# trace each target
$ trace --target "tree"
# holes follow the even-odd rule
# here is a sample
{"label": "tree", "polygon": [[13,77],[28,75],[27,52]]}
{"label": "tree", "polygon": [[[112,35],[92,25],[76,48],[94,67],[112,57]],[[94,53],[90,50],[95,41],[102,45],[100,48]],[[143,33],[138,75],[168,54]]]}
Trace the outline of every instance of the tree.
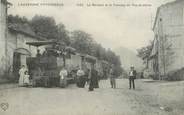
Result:
{"label": "tree", "polygon": [[52,17],[48,17],[39,15],[35,15],[30,22],[31,26],[36,34],[40,36],[42,36],[48,39],[57,39],[57,26],[54,18]]}
{"label": "tree", "polygon": [[150,55],[152,50],[153,45],[153,41],[149,41],[151,42],[146,46],[139,49],[137,49],[137,54],[138,52],[137,56],[143,59],[143,60],[149,58]]}
{"label": "tree", "polygon": [[89,34],[85,32],[80,30],[75,30],[77,31],[73,31],[71,34],[71,46],[77,49],[77,51],[82,52],[80,53],[85,53],[90,55],[92,52],[91,48],[92,46],[93,40],[90,34]]}
{"label": "tree", "polygon": [[109,63],[114,65],[115,71],[115,73],[117,77],[121,75],[123,71],[123,67],[122,69],[121,64],[120,57],[115,54],[111,49],[108,49],[106,53],[106,59]]}
{"label": "tree", "polygon": [[114,64],[116,72],[115,71],[116,75],[116,76],[120,76],[122,74],[123,70],[121,66],[121,64],[120,57],[116,55],[113,51],[109,49],[107,50],[104,48],[99,44],[95,41],[94,40],[91,36],[91,35],[85,32],[80,30],[75,30],[77,31],[73,31],[71,35],[71,46],[75,48],[81,53],[83,53],[91,55],[96,57],[100,60],[104,60],[109,62],[110,66],[112,64]]}
{"label": "tree", "polygon": [[67,44],[65,45],[69,45],[70,43],[69,31],[67,31],[64,24],[61,23],[57,25],[57,36],[56,37],[59,42],[63,42]]}
{"label": "tree", "polygon": [[[122,73],[123,69],[121,67],[121,63],[120,59],[113,51],[109,49],[107,50],[100,45],[102,44],[99,44],[95,41],[91,35],[85,32],[80,30],[76,30],[72,32],[70,37],[69,34],[70,32],[66,30],[65,25],[62,23],[56,24],[56,22],[54,18],[52,17],[43,16],[39,15],[35,15],[31,20],[29,20],[25,17],[21,17],[17,15],[16,16],[10,15],[8,17],[9,24],[10,23],[26,25],[30,26],[35,33],[36,35],[47,38],[49,40],[54,40],[62,44],[63,44],[62,47],[66,45],[69,46],[69,45],[76,49],[79,52],[85,54],[91,55],[96,57],[100,60],[104,60],[109,62],[110,65],[113,64],[115,65],[116,71],[117,76],[118,76]],[[58,48],[61,49],[63,48]]]}
{"label": "tree", "polygon": [[8,15],[8,23],[13,24],[28,24],[29,22],[29,20],[25,17],[21,17],[18,15],[14,16],[12,15]]}

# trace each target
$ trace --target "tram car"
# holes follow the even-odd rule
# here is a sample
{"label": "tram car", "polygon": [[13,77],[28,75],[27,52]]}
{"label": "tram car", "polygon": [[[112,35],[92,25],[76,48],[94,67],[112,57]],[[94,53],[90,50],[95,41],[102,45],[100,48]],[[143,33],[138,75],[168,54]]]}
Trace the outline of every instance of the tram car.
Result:
{"label": "tram car", "polygon": [[[37,53],[36,57],[28,57],[27,60],[27,64],[29,71],[30,77],[31,75],[32,83],[33,87],[41,86],[42,87],[66,87],[70,81],[74,80],[73,74],[72,76],[71,73],[72,69],[68,70],[68,76],[64,79],[61,80],[59,74],[59,73],[63,66],[64,68],[66,64],[66,59],[67,55],[73,54],[75,52],[74,49],[73,49],[69,47],[63,47],[62,44],[58,44],[57,42],[44,41],[42,42],[27,42],[26,44],[37,47],[44,46],[46,46],[45,50],[41,55],[37,49]],[[63,81],[64,80],[66,81]]]}

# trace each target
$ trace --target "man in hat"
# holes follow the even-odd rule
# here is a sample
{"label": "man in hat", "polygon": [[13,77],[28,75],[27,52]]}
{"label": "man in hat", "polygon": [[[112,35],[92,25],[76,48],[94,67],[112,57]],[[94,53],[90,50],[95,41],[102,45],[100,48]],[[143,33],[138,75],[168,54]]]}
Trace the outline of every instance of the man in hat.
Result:
{"label": "man in hat", "polygon": [[39,49],[37,49],[37,52],[36,57],[41,57],[41,54]]}
{"label": "man in hat", "polygon": [[114,88],[115,90],[116,86],[116,77],[115,79],[116,75],[115,77],[115,71],[113,63],[111,66],[110,73],[110,80],[111,88]]}
{"label": "man in hat", "polygon": [[130,67],[129,78],[129,88],[130,90],[132,85],[133,85],[133,89],[135,89],[135,85],[134,81],[136,78],[136,73],[137,75],[136,71],[133,66]]}
{"label": "man in hat", "polygon": [[91,66],[90,76],[89,81],[90,82],[89,85],[89,91],[93,91],[95,89],[93,88],[98,88],[99,87],[98,84],[98,80],[97,76],[98,72],[95,70],[94,65],[93,63]]}
{"label": "man in hat", "polygon": [[84,82],[85,78],[84,80],[85,73],[83,69],[81,68],[83,67],[80,67],[77,72],[77,86],[80,88],[84,88],[85,86],[85,80]]}

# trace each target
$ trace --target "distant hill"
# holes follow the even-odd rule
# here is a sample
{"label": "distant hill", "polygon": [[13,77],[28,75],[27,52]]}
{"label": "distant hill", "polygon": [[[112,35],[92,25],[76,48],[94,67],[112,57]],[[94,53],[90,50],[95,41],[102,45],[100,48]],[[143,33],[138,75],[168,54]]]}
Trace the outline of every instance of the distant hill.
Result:
{"label": "distant hill", "polygon": [[130,66],[134,65],[133,66],[137,69],[136,70],[140,71],[142,70],[144,66],[143,67],[143,62],[138,56],[137,58],[136,52],[133,51],[129,49],[124,47],[119,47],[121,48],[117,48],[113,50],[116,54],[120,56],[122,64],[122,66],[125,70],[129,70]]}

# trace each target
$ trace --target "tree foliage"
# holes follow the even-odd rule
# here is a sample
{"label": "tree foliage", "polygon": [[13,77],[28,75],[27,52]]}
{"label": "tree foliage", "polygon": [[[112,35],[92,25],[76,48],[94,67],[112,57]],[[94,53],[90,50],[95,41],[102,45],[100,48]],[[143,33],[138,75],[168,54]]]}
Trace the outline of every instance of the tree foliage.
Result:
{"label": "tree foliage", "polygon": [[62,23],[57,24],[54,18],[52,17],[43,16],[39,15],[35,15],[31,20],[26,19],[28,18],[17,16],[19,15],[14,16],[10,15],[8,17],[8,22],[18,24],[16,23],[23,24],[28,24],[38,36],[44,37],[48,39],[49,40],[57,40],[58,42],[62,42],[66,44],[67,45],[71,46],[81,53],[91,55],[97,57],[98,59],[107,61],[111,64],[114,64],[117,76],[121,75],[121,74],[123,70],[121,67],[121,62],[119,56],[118,56],[110,49],[106,49],[96,42],[91,35],[86,32],[80,30],[76,30],[71,32],[67,31],[64,24]]}
{"label": "tree foliage", "polygon": [[67,31],[64,24],[60,23],[57,25],[57,32],[56,37],[59,42],[63,42],[67,44],[68,46],[70,43],[69,31]]}
{"label": "tree foliage", "polygon": [[146,46],[139,49],[137,49],[137,54],[138,52],[137,56],[143,59],[143,60],[147,58],[149,58],[150,55],[152,50],[153,45],[153,41],[149,41],[151,42]]}
{"label": "tree foliage", "polygon": [[123,70],[121,66],[121,64],[120,57],[118,56],[110,49],[107,50],[104,48],[99,44],[95,41],[94,40],[91,35],[85,32],[80,30],[76,30],[71,33],[71,46],[75,48],[78,51],[82,53],[88,54],[96,57],[101,60],[105,60],[109,62],[110,64],[114,64],[115,66],[115,68],[117,76],[121,75]]}
{"label": "tree foliage", "polygon": [[39,35],[47,38],[48,39],[56,39],[57,37],[57,28],[56,23],[53,17],[49,17],[36,15],[37,16],[35,16],[31,19],[30,24],[33,29],[35,33]]}
{"label": "tree foliage", "polygon": [[12,24],[22,24],[29,23],[28,19],[25,17],[20,17],[19,15],[13,16],[14,15],[9,15],[8,18],[8,22]]}
{"label": "tree foliage", "polygon": [[72,32],[71,33],[71,46],[73,47],[82,53],[85,53],[90,55],[93,49],[91,49],[91,45],[93,41],[93,38],[92,40],[91,35],[83,31],[77,30]]}

